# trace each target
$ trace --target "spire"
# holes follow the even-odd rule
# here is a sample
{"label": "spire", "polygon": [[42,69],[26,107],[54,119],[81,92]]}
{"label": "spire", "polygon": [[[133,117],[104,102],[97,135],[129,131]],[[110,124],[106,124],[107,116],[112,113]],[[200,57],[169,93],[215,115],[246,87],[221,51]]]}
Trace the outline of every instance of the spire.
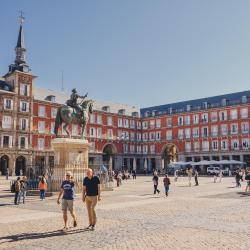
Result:
{"label": "spire", "polygon": [[15,71],[16,70],[24,72],[28,72],[31,70],[26,62],[26,50],[24,42],[24,34],[23,27],[24,19],[25,19],[22,11],[20,11],[20,15],[19,19],[20,25],[18,36],[17,44],[15,48],[16,56],[14,64],[11,64],[9,67],[9,71],[10,73]]}

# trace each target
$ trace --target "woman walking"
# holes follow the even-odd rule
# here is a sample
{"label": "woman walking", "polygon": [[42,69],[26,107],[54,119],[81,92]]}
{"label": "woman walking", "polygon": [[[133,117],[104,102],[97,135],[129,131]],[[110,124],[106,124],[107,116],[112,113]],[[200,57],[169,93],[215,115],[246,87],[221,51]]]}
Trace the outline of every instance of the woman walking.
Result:
{"label": "woman walking", "polygon": [[159,195],[160,192],[157,187],[158,187],[158,181],[159,179],[157,175],[157,171],[155,171],[154,174],[153,179],[152,177],[154,188],[154,193],[155,195],[157,191]]}
{"label": "woman walking", "polygon": [[165,174],[165,176],[163,180],[164,185],[165,189],[165,195],[168,196],[169,188],[169,187],[171,183],[170,182],[170,177],[169,179],[168,174]]}
{"label": "woman walking", "polygon": [[42,178],[40,182],[39,183],[38,188],[40,191],[40,198],[41,200],[45,200],[45,195],[47,188],[47,184],[46,179],[43,175]]}

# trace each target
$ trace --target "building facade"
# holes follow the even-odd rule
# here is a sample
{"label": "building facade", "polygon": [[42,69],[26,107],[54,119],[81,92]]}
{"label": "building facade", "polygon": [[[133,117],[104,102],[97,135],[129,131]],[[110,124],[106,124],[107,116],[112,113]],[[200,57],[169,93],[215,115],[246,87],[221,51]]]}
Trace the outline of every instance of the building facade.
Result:
{"label": "building facade", "polygon": [[[86,136],[89,142],[89,166],[95,168],[103,164],[111,166],[115,169],[130,169],[135,168],[140,171],[165,168],[170,161],[189,161],[233,159],[243,161],[250,165],[249,135],[250,91],[236,93],[140,109],[126,105],[95,101],[93,114],[91,114],[87,128]],[[36,167],[45,168],[54,164],[54,154],[51,146],[51,142],[55,136],[54,129],[56,113],[58,108],[64,105],[69,96],[60,92],[36,88],[34,83],[35,77],[32,73],[26,61],[26,51],[24,42],[23,24],[21,20],[16,49],[16,58],[14,63],[10,65],[8,73],[0,79],[0,170],[3,175],[9,169],[10,174],[20,175]],[[80,127],[73,124],[70,128],[72,138],[80,138]],[[62,137],[67,135],[61,128],[58,134]],[[201,171],[206,172],[205,166],[201,166]]]}

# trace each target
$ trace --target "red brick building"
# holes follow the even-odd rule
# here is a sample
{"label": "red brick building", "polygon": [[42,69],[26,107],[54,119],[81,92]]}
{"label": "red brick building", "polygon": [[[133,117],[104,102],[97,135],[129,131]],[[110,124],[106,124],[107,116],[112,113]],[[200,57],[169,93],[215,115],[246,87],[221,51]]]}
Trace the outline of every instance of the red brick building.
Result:
{"label": "red brick building", "polygon": [[[90,143],[89,154],[89,165],[94,168],[104,164],[112,164],[114,169],[130,169],[134,167],[142,171],[146,168],[150,170],[163,168],[171,161],[191,161],[232,159],[244,161],[250,166],[249,137],[250,90],[242,92],[176,103],[140,109],[126,105],[94,101],[94,112],[90,117],[87,129],[86,136]],[[39,89],[34,86],[34,77],[26,61],[26,50],[24,44],[23,26],[21,22],[16,49],[16,61],[9,66],[9,71],[0,81],[0,171],[4,174],[7,169],[16,174],[25,173],[28,169],[37,166],[46,167],[53,164],[54,156],[50,141],[54,138],[54,130],[55,118],[58,107],[65,104],[69,94],[43,89]],[[70,129],[72,137],[77,138],[80,133],[80,128],[73,124]],[[66,136],[64,132],[60,129],[59,136]],[[201,170],[205,171],[205,167],[201,165]]]}

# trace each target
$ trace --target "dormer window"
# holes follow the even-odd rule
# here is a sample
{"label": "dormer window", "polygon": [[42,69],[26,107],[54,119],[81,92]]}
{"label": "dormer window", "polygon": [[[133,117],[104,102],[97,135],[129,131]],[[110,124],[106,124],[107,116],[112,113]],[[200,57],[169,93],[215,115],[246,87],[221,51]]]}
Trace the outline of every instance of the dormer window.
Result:
{"label": "dormer window", "polygon": [[109,112],[110,112],[110,106],[103,106],[102,109],[102,111]]}
{"label": "dormer window", "polygon": [[242,103],[247,103],[248,97],[246,96],[242,96]]}
{"label": "dormer window", "polygon": [[120,109],[118,112],[119,115],[125,115],[125,109]]}
{"label": "dormer window", "polygon": [[56,97],[54,95],[50,95],[46,97],[45,100],[49,101],[54,102],[56,101]]}

